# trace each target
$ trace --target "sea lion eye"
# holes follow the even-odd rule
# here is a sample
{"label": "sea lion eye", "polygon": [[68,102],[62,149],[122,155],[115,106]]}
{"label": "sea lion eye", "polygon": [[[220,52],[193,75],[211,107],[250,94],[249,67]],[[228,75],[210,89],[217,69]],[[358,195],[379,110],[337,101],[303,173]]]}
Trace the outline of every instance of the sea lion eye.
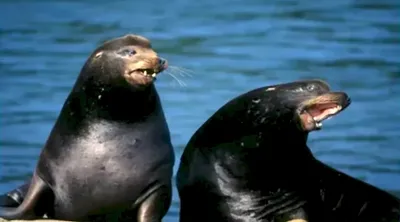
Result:
{"label": "sea lion eye", "polygon": [[315,85],[313,84],[308,84],[310,85],[306,85],[308,86],[306,87],[308,91],[312,91],[316,89]]}
{"label": "sea lion eye", "polygon": [[120,54],[122,54],[124,56],[131,56],[137,53],[136,52],[134,49],[127,49],[123,50]]}

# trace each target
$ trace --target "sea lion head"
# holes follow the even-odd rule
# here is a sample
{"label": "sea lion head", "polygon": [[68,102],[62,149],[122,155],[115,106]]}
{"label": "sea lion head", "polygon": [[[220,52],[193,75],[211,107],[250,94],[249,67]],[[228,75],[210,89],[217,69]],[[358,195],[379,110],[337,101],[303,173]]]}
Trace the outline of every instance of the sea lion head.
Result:
{"label": "sea lion head", "polygon": [[144,88],[152,84],[155,80],[157,75],[168,67],[167,60],[160,58],[152,48],[150,41],[144,37],[137,35],[130,34],[113,39],[105,42],[92,53],[85,65],[83,69],[87,77],[91,77],[103,83],[109,83],[130,86],[136,88]]}
{"label": "sea lion head", "polygon": [[[213,146],[216,144],[229,143],[233,141],[249,141],[244,143],[240,142],[246,146],[258,147],[261,141],[270,143],[305,143],[309,132],[321,129],[322,125],[322,121],[341,112],[349,106],[351,102],[349,96],[343,92],[331,92],[328,84],[321,80],[304,80],[287,83],[267,86],[255,89],[241,95],[233,99],[222,107],[198,130],[193,138],[193,142],[199,146]],[[281,138],[287,136],[287,140]]]}
{"label": "sea lion head", "polygon": [[[299,131],[308,133],[312,131],[321,129],[323,121],[339,113],[348,107],[351,102],[350,97],[344,92],[331,92],[330,87],[327,83],[321,80],[304,80],[270,86],[257,89],[247,95],[251,97],[252,105],[257,107],[248,107],[252,110],[256,109],[261,118],[254,124],[259,124],[262,126],[271,126],[277,129],[282,128],[287,129],[295,127]],[[266,117],[263,120],[262,116]]]}
{"label": "sea lion head", "polygon": [[313,81],[307,81],[299,83],[297,89],[299,91],[296,96],[298,97],[294,96],[294,104],[296,108],[295,116],[299,118],[295,118],[300,122],[299,126],[303,131],[308,131],[318,130],[322,128],[322,121],[330,118],[338,114],[345,109],[351,104],[351,100],[349,96],[344,92],[331,92],[328,84],[320,80],[315,80]]}

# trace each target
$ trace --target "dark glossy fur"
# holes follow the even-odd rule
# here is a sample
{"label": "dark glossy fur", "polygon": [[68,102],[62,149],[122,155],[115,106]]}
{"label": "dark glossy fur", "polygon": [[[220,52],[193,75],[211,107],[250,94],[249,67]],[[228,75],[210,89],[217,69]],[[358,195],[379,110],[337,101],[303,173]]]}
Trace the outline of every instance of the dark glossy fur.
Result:
{"label": "dark glossy fur", "polygon": [[[113,51],[127,45],[137,45],[150,48],[150,44],[140,41],[133,36],[128,35],[105,43],[92,54],[85,64],[71,92],[65,102],[58,118],[42,151],[28,191],[23,186],[19,195],[25,199],[17,208],[0,208],[0,217],[11,219],[29,219],[40,218],[45,214],[50,218],[66,220],[115,221],[160,221],[169,208],[171,200],[171,182],[174,159],[173,148],[171,144],[170,135],[158,94],[153,83],[145,87],[136,87],[126,82],[122,75],[125,69],[124,64],[113,55]],[[2,196],[3,205],[13,206],[13,199]],[[93,59],[99,51],[105,51],[100,59]]]}
{"label": "dark glossy fur", "polygon": [[24,184],[19,187],[12,190],[4,194],[0,195],[0,207],[18,207],[22,202],[25,196],[28,191],[30,183],[30,180]]}
{"label": "dark glossy fur", "polygon": [[[386,192],[344,174],[316,160],[307,146],[308,133],[299,127],[300,121],[296,111],[300,103],[305,100],[329,91],[329,87],[321,81],[301,81],[256,89],[234,98],[222,107],[203,124],[191,138],[183,153],[177,176],[177,185],[181,202],[180,222],[191,222],[215,221],[224,222],[279,222],[294,219],[304,219],[310,222],[325,222],[329,221],[344,222],[382,222],[386,221],[397,222],[400,217],[400,201]],[[339,93],[345,98],[349,98],[343,93]]]}

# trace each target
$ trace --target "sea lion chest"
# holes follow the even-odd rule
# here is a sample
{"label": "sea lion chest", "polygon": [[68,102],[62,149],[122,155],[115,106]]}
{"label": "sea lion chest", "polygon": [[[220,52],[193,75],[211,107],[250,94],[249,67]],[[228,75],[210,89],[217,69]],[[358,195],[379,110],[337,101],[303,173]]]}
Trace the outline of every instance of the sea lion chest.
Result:
{"label": "sea lion chest", "polygon": [[[173,152],[167,125],[163,116],[156,115],[143,122],[138,122],[130,124],[120,124],[104,121],[93,121],[77,135],[53,134],[48,141],[40,159],[38,169],[43,178],[53,189],[55,196],[55,212],[59,215],[85,215],[93,209],[116,205],[132,205],[133,201],[140,197],[153,184],[162,181],[168,183],[172,173],[170,164],[173,164]],[[88,207],[89,202],[93,207]]]}

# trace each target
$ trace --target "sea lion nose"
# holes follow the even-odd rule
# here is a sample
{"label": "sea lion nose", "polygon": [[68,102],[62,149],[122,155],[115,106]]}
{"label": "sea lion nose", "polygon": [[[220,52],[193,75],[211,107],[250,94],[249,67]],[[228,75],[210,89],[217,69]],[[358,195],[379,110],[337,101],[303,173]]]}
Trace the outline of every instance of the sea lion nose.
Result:
{"label": "sea lion nose", "polygon": [[353,101],[351,99],[348,95],[347,97],[347,101],[345,101],[349,104]]}
{"label": "sea lion nose", "polygon": [[163,68],[164,69],[166,69],[168,67],[167,62],[168,61],[162,58],[158,58],[158,62],[159,66]]}
{"label": "sea lion nose", "polygon": [[158,60],[159,64],[160,66],[161,64],[161,66],[165,64],[166,61],[164,60],[166,59],[158,58],[159,62]]}

